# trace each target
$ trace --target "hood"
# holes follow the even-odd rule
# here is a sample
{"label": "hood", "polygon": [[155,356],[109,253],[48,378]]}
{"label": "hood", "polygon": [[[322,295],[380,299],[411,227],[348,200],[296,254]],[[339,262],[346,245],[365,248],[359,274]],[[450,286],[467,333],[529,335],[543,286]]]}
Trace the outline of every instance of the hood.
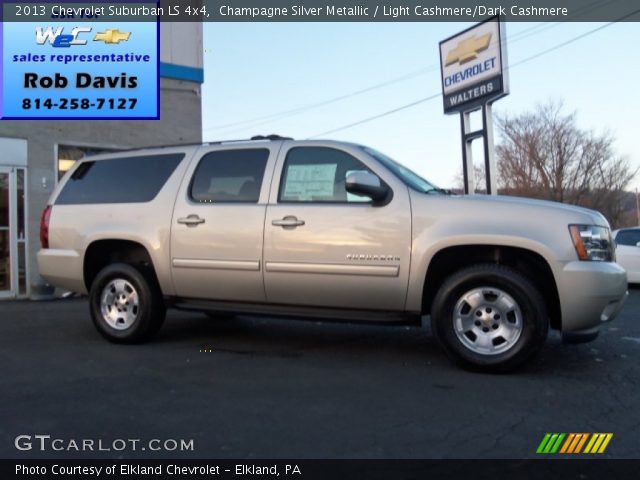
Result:
{"label": "hood", "polygon": [[[600,213],[591,209],[557,202],[520,197],[477,194],[479,195],[462,195],[442,196],[442,200],[447,199],[451,205],[456,204],[469,211],[498,214],[502,213],[510,217],[517,216],[531,217],[535,216],[541,219],[548,218],[561,218],[570,223],[592,224],[610,228],[607,219]],[[429,194],[420,194],[421,196],[434,198]]]}

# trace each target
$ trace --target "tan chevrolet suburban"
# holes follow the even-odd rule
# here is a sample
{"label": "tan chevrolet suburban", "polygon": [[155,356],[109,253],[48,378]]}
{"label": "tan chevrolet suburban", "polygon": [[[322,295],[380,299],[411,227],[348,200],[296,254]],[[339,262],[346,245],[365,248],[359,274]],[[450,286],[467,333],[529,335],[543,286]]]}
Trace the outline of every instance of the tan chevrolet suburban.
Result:
{"label": "tan chevrolet suburban", "polygon": [[89,295],[92,320],[100,333],[113,342],[132,343],[145,340],[160,329],[167,307],[208,312],[326,318],[371,322],[420,324],[421,316],[431,314],[431,329],[449,356],[464,367],[487,371],[507,371],[520,365],[541,349],[550,327],[564,333],[594,338],[601,323],[612,320],[621,308],[627,293],[626,272],[615,263],[614,246],[606,219],[595,211],[549,202],[499,196],[457,196],[440,189],[383,154],[362,145],[331,141],[298,141],[273,135],[245,141],[127,151],[85,158],[70,170],[55,189],[42,216],[39,273],[52,285]]}

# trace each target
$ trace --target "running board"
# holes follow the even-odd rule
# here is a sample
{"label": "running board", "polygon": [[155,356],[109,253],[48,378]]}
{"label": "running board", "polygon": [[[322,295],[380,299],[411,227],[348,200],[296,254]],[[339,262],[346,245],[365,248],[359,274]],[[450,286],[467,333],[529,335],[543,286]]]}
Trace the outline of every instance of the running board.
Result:
{"label": "running board", "polygon": [[418,313],[341,309],[320,307],[306,307],[286,305],[261,304],[251,303],[220,302],[216,301],[175,298],[169,300],[169,306],[181,310],[227,313],[246,315],[299,318],[297,319],[368,323],[372,324],[415,325],[421,325],[421,317]]}

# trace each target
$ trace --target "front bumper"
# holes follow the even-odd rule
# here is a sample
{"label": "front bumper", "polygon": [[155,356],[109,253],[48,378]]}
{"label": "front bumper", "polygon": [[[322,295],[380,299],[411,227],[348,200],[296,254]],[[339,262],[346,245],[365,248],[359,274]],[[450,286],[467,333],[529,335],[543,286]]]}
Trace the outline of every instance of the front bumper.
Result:
{"label": "front bumper", "polygon": [[576,261],[565,264],[557,279],[562,315],[562,332],[577,332],[594,329],[603,323],[613,320],[622,308],[628,294],[627,289],[627,278],[626,271],[616,263]]}

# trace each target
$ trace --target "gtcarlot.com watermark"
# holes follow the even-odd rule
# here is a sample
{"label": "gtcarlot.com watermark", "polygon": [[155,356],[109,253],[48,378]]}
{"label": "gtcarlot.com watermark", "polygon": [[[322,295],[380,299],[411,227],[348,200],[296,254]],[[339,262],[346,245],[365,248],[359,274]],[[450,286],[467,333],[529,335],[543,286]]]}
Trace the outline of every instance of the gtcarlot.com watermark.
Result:
{"label": "gtcarlot.com watermark", "polygon": [[137,438],[119,438],[106,440],[99,438],[65,439],[43,434],[24,434],[15,437],[14,444],[16,449],[20,451],[85,452],[123,452],[146,451],[157,452],[194,451],[194,439],[153,439],[145,440]]}

